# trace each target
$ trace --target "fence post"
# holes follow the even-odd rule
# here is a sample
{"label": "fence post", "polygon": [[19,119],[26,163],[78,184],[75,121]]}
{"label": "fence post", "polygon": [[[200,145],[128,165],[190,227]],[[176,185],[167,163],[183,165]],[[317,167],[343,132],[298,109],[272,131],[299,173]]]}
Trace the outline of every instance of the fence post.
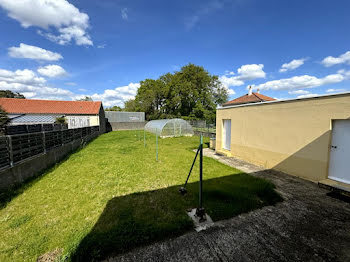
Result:
{"label": "fence post", "polygon": [[200,171],[199,188],[199,208],[201,209],[203,208],[202,203],[202,192],[203,188],[202,184],[203,170],[203,137],[204,136],[200,135],[200,158],[199,167]]}
{"label": "fence post", "polygon": [[158,161],[158,135],[156,135],[156,161]]}
{"label": "fence post", "polygon": [[14,164],[13,161],[13,154],[12,141],[12,137],[8,135],[9,136],[6,136],[8,141],[9,155],[10,161],[10,165],[12,168]]}
{"label": "fence post", "polygon": [[42,138],[43,144],[43,152],[46,153],[46,140],[45,133],[43,130],[42,134],[43,140]]}
{"label": "fence post", "polygon": [[61,141],[62,147],[64,145],[63,134],[62,125],[61,127],[61,131],[60,129],[61,135]]}

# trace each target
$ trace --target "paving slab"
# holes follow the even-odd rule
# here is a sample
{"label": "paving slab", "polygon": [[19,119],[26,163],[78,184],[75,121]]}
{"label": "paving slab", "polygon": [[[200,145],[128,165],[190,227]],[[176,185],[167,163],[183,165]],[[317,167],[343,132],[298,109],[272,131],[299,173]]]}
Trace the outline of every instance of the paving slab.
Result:
{"label": "paving slab", "polygon": [[319,188],[317,184],[279,172],[252,165],[238,159],[217,155],[211,149],[206,149],[203,154],[255,176],[270,180],[276,185],[276,189],[283,197],[284,201],[274,206],[269,206],[219,222],[215,222],[214,226],[198,233],[194,231],[179,237],[163,241],[133,250],[124,254],[109,257],[106,261],[235,261],[313,261],[317,262],[328,261],[350,261],[350,203],[327,195],[328,190]]}

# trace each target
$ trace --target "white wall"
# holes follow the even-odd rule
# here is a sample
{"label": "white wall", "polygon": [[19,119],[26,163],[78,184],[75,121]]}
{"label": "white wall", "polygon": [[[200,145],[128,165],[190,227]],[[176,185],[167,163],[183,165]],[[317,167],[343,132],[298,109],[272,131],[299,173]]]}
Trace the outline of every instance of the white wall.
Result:
{"label": "white wall", "polygon": [[85,127],[91,126],[90,125],[90,116],[66,116],[66,117],[68,124],[68,129],[78,128]]}

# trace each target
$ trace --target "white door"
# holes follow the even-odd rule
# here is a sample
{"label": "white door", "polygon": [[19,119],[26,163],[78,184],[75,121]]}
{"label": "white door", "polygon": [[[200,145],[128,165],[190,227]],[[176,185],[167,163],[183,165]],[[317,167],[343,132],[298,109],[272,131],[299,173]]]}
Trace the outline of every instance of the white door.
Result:
{"label": "white door", "polygon": [[350,171],[349,167],[350,155],[350,120],[335,120],[333,123],[332,137],[332,141],[330,151],[329,178],[337,181],[350,184]]}
{"label": "white door", "polygon": [[223,120],[223,148],[227,150],[230,150],[231,138],[231,120]]}

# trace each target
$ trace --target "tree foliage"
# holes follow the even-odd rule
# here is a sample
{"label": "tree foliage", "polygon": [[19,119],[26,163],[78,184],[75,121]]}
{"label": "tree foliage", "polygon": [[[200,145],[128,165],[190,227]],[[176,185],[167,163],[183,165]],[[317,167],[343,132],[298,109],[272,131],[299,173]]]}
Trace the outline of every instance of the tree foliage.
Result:
{"label": "tree foliage", "polygon": [[215,116],[216,106],[227,101],[228,95],[227,91],[218,80],[218,76],[210,75],[203,67],[192,64],[188,64],[173,74],[169,73],[163,75],[157,79],[147,79],[140,82],[140,87],[134,100],[129,100],[125,106],[133,110],[130,111],[141,111],[145,112],[148,120],[154,119],[165,118],[180,117],[192,119],[205,119],[211,121],[215,121]]}
{"label": "tree foliage", "polygon": [[135,101],[134,99],[130,99],[128,100],[124,103],[124,107],[123,111],[129,112],[133,112],[137,111],[136,104],[135,105]]}
{"label": "tree foliage", "polygon": [[66,120],[65,116],[59,116],[61,117],[57,117],[55,120],[55,123],[58,124],[67,124],[67,120]]}
{"label": "tree foliage", "polygon": [[111,106],[113,107],[109,107],[104,110],[106,111],[123,111],[123,109],[119,106]]}
{"label": "tree foliage", "polygon": [[9,90],[0,90],[0,98],[12,98],[25,99],[25,96],[24,95],[17,92],[13,92]]}
{"label": "tree foliage", "polygon": [[94,100],[90,97],[88,96],[84,96],[86,97],[76,100],[79,101],[92,101]]}

